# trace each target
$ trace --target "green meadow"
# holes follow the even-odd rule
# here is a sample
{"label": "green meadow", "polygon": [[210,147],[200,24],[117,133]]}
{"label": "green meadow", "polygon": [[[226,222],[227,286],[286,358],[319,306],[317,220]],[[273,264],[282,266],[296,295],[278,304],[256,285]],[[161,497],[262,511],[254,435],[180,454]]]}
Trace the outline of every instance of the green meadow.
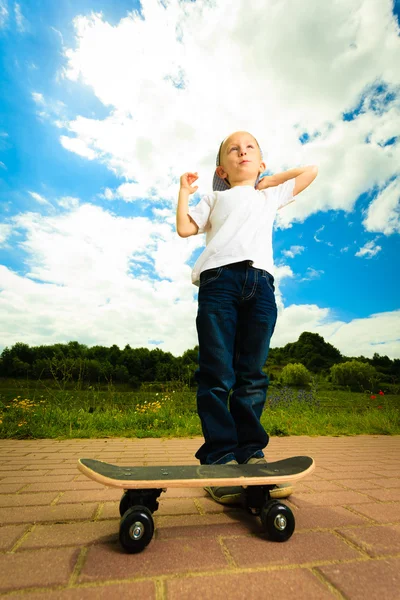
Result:
{"label": "green meadow", "polygon": [[[196,390],[173,389],[173,384],[165,391],[134,391],[123,385],[93,386],[83,389],[79,386],[64,386],[56,381],[33,381],[1,378],[0,383],[0,438],[27,439],[50,438],[55,439],[121,437],[186,437],[202,435],[200,423],[196,409]],[[327,385],[318,390],[315,384],[306,389],[275,385],[270,385],[262,421],[267,432],[272,436],[307,435],[313,436],[330,435],[380,434],[389,435],[400,434],[400,391],[393,386],[372,397],[370,391],[358,392],[334,388]]]}

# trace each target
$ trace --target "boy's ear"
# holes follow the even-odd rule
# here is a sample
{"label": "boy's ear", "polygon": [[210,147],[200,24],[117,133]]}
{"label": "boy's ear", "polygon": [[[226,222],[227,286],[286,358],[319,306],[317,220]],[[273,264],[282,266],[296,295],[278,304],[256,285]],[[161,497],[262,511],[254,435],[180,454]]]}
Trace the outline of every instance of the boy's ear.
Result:
{"label": "boy's ear", "polygon": [[259,174],[261,174],[266,171],[266,165],[263,161],[262,163],[261,161]]}
{"label": "boy's ear", "polygon": [[222,166],[221,165],[216,168],[216,174],[222,179],[226,178],[228,175],[224,170]]}

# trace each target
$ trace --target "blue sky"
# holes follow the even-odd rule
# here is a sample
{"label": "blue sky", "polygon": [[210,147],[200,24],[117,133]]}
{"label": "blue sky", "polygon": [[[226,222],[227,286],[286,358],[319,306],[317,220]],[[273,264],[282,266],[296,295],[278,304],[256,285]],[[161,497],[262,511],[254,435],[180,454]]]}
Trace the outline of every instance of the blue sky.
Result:
{"label": "blue sky", "polygon": [[240,0],[229,10],[229,2],[127,1],[0,1],[0,350],[19,341],[34,345],[75,340],[88,344],[157,347],[178,355],[197,344],[195,325],[198,288],[190,283],[191,268],[204,247],[205,235],[182,240],[175,232],[175,213],[180,174],[189,170],[199,171],[199,192],[190,201],[193,205],[210,190],[215,157],[220,141],[237,128],[249,130],[260,140],[271,173],[303,164],[318,164],[320,174],[312,186],[281,212],[275,226],[274,248],[279,316],[272,347],[295,341],[303,331],[316,331],[346,354],[372,356],[374,352],[400,358],[400,319],[398,269],[400,218],[400,75],[399,2],[343,0],[317,14],[309,0],[289,12],[289,1],[269,2]]}

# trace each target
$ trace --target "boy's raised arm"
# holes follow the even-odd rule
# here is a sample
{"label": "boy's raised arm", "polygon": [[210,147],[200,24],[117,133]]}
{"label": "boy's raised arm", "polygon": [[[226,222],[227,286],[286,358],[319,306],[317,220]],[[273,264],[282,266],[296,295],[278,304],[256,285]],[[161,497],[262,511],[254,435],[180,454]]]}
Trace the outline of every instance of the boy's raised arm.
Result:
{"label": "boy's raised arm", "polygon": [[270,187],[274,187],[286,182],[287,180],[295,178],[295,184],[293,192],[293,196],[297,195],[309,186],[316,177],[318,173],[318,166],[313,165],[297,168],[296,168],[280,173],[262,178],[256,188],[260,190]]}
{"label": "boy's raised arm", "polygon": [[192,183],[198,179],[197,171],[196,173],[186,173],[180,177],[180,189],[178,199],[176,218],[176,228],[177,232],[180,237],[187,237],[197,234],[199,228],[195,222],[191,218],[188,213],[188,209],[189,195],[195,193],[199,186],[192,186]]}

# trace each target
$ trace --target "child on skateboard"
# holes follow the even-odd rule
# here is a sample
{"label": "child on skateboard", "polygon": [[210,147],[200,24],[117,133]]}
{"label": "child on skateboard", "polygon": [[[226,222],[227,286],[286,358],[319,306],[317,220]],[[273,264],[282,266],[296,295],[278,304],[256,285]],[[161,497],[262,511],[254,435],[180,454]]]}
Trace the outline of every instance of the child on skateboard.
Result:
{"label": "child on skateboard", "polygon": [[[206,232],[206,248],[197,260],[192,272],[192,283],[199,287],[196,324],[199,343],[199,366],[195,374],[197,385],[197,405],[205,442],[195,454],[202,464],[240,464],[265,463],[263,449],[267,446],[269,438],[260,421],[265,402],[269,379],[262,369],[267,359],[270,343],[277,317],[277,310],[274,293],[272,230],[277,211],[292,201],[299,193],[310,185],[317,175],[317,166],[297,168],[271,176],[258,177],[265,171],[261,150],[255,138],[247,132],[239,131],[228,136],[220,145],[213,183],[214,193],[202,197],[195,207],[188,208],[189,196],[199,188],[192,185],[198,178],[197,173],[186,173],[181,176],[177,212],[177,232],[182,238]],[[241,487],[211,487],[206,489],[215,500],[224,504],[236,503],[240,499]],[[292,491],[289,486],[273,489],[270,497],[287,497]]]}

